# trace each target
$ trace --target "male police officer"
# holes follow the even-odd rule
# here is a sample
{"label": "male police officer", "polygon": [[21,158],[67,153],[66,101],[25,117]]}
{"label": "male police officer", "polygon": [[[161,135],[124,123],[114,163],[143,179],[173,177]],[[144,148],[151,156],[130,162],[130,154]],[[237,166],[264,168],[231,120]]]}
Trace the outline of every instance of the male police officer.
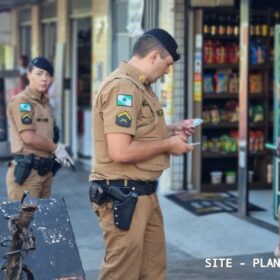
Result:
{"label": "male police officer", "polygon": [[52,179],[53,175],[54,163],[52,155],[54,155],[56,160],[63,164],[69,162],[73,165],[73,161],[65,149],[64,145],[54,143],[53,139],[54,121],[52,117],[51,108],[46,93],[52,81],[53,75],[53,67],[47,59],[43,57],[37,57],[32,60],[29,66],[27,75],[29,82],[29,86],[10,101],[7,110],[11,144],[11,149],[15,159],[9,165],[6,179],[8,195],[9,200],[17,200],[21,199],[24,191],[28,190],[31,196],[39,198],[45,198],[50,196]]}
{"label": "male police officer", "polygon": [[[162,107],[156,95],[152,90],[151,84],[157,81],[163,75],[168,73],[170,68],[180,57],[177,44],[172,36],[162,29],[152,29],[139,38],[134,47],[132,58],[127,63],[123,62],[103,83],[93,106],[95,163],[89,179],[93,182],[90,195],[93,206],[99,217],[105,243],[105,256],[99,279],[134,280],[140,279],[159,280],[165,279],[166,263],[166,255],[162,216],[156,193],[157,181],[163,170],[169,167],[169,155],[182,155],[192,150],[192,146],[187,143],[185,138],[193,133],[190,120],[183,121],[169,127],[165,123]],[[117,207],[109,200],[104,199],[103,194],[110,193],[119,193],[118,200],[122,200],[120,192],[114,191],[114,187],[124,192],[124,203]],[[131,215],[125,211],[133,208],[133,202],[137,194],[138,199],[128,231],[123,229],[127,226],[127,217]],[[120,226],[123,218],[125,227]],[[129,199],[129,193],[133,193],[133,197]]]}

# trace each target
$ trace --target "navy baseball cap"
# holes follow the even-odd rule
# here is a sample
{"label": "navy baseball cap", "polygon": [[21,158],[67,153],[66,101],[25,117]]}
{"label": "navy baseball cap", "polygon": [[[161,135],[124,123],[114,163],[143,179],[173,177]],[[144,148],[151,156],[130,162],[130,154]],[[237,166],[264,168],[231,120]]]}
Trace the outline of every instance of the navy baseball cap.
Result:
{"label": "navy baseball cap", "polygon": [[162,46],[167,50],[172,57],[174,62],[180,59],[181,56],[179,52],[178,46],[174,38],[166,31],[162,29],[158,28],[154,28],[144,33],[143,36],[148,36],[154,38],[159,41]]}
{"label": "navy baseball cap", "polygon": [[54,70],[52,64],[44,57],[37,57],[33,59],[32,59],[30,63],[30,66],[34,66],[38,68],[42,69],[46,71],[51,75],[49,76],[53,76]]}

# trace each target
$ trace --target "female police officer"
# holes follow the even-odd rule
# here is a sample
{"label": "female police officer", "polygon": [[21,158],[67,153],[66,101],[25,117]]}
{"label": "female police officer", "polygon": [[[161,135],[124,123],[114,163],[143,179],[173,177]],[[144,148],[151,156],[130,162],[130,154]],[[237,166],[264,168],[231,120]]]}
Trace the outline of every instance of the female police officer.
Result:
{"label": "female police officer", "polygon": [[[177,44],[172,36],[162,29],[154,29],[145,33],[135,44],[132,58],[127,63],[123,62],[104,82],[93,106],[95,163],[89,179],[93,182],[90,193],[94,209],[99,217],[105,243],[105,256],[100,275],[100,280],[137,280],[141,279],[158,280],[165,280],[166,258],[162,216],[156,193],[157,179],[169,165],[169,155],[181,155],[193,150],[192,146],[186,143],[186,136],[192,133],[189,122],[183,122],[167,127],[161,105],[151,86],[160,77],[168,73],[171,66],[179,57]],[[112,203],[99,200],[106,187],[110,190],[116,188],[130,190],[139,194],[132,220],[128,230],[120,229],[121,218],[120,207],[112,207]],[[127,204],[121,208],[134,209]],[[124,218],[132,215],[123,215]]]}
{"label": "female police officer", "polygon": [[14,154],[14,159],[9,165],[6,179],[8,196],[9,200],[20,200],[25,190],[29,191],[31,196],[39,198],[45,198],[50,196],[52,179],[53,176],[52,171],[54,166],[53,155],[55,156],[56,160],[64,164],[68,161],[74,163],[62,144],[55,144],[53,141],[53,134],[54,122],[52,117],[51,108],[46,93],[53,79],[53,67],[47,59],[43,57],[37,57],[32,60],[29,66],[27,75],[29,82],[29,86],[10,101],[7,111],[12,154]]}

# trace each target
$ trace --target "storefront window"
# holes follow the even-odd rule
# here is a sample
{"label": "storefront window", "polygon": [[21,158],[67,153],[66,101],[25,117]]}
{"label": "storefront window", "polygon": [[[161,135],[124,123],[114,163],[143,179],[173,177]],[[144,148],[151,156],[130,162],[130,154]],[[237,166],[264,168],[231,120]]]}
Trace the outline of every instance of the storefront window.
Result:
{"label": "storefront window", "polygon": [[43,24],[42,30],[43,32],[43,37],[42,35],[43,42],[42,47],[43,45],[42,51],[43,49],[43,55],[47,58],[54,63],[55,54],[56,36],[56,23],[52,22],[52,23]]}
{"label": "storefront window", "polygon": [[[131,37],[128,32],[127,28],[128,20],[128,8],[129,0],[115,0],[112,4],[113,35],[112,40],[112,48],[113,52],[112,59],[112,65],[113,69],[117,67],[120,61],[128,60],[131,55],[133,46],[138,37]],[[158,22],[159,0],[145,0],[144,5],[143,17],[142,22],[142,27],[144,31],[153,28],[158,27]]]}

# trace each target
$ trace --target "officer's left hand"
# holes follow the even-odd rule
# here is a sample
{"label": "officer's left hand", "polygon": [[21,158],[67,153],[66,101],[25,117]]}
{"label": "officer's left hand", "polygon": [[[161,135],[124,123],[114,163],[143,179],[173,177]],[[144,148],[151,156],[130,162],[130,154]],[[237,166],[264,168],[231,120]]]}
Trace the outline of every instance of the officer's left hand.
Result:
{"label": "officer's left hand", "polygon": [[194,132],[194,128],[192,127],[193,121],[193,119],[187,119],[180,121],[171,125],[171,129],[173,130],[174,135],[180,135],[188,137],[192,136]]}
{"label": "officer's left hand", "polygon": [[56,150],[52,153],[55,155],[55,159],[63,165],[69,166],[74,165],[74,161],[73,160],[67,151],[64,145],[58,142]]}

